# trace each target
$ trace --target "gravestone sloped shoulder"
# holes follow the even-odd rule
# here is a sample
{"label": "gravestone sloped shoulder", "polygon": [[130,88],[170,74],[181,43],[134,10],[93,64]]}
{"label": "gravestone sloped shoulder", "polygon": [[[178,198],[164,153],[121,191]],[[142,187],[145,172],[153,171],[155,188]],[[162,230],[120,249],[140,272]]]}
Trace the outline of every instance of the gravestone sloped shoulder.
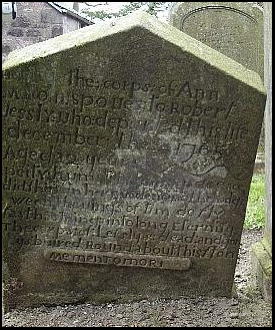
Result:
{"label": "gravestone sloped shoulder", "polygon": [[264,40],[263,17],[263,9],[255,3],[241,2],[174,2],[170,8],[169,13],[169,23],[192,37],[204,43],[240,63],[251,70],[258,72],[263,81],[264,67]]}
{"label": "gravestone sloped shoulder", "polygon": [[85,28],[11,53],[3,68],[3,224],[4,296],[6,309],[47,304],[56,304],[88,301],[96,303],[111,301],[127,301],[144,298],[192,296],[199,295],[230,296],[250,185],[263,116],[266,95],[259,76],[230,59],[172,27],[144,13],[137,13],[110,23]]}

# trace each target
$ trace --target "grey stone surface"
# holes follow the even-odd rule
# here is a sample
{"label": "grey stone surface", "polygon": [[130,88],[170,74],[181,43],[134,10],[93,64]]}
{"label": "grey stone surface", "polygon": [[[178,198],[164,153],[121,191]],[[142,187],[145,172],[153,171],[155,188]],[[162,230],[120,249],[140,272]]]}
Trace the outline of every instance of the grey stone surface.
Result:
{"label": "grey stone surface", "polygon": [[254,72],[174,28],[144,13],[137,13],[113,22],[86,28],[13,52],[4,64],[3,124],[3,196],[5,284],[5,299],[7,308],[86,301],[97,303],[109,301],[126,301],[146,298],[192,296],[231,296],[233,280],[248,195],[262,122],[266,96],[260,77]]}
{"label": "grey stone surface", "polygon": [[54,10],[53,11],[51,7],[46,7],[41,13],[41,21],[42,23],[57,24],[63,24],[63,18],[58,11]]}
{"label": "grey stone surface", "polygon": [[13,36],[16,37],[22,37],[24,34],[23,30],[20,28],[12,28],[7,31],[7,35]]}
{"label": "grey stone surface", "polygon": [[272,301],[272,258],[270,242],[265,238],[260,241],[256,243],[252,246],[251,253],[252,259],[251,257],[252,265],[253,279],[254,285],[258,287],[264,298],[266,300],[270,302]]}
{"label": "grey stone surface", "polygon": [[[217,50],[240,63],[249,69],[258,72],[264,81],[264,53],[263,44],[264,46],[263,9],[257,3],[239,2],[174,2],[169,12],[169,19],[170,24],[198,40]],[[264,154],[264,128],[263,126],[259,144],[258,153]]]}
{"label": "grey stone surface", "polygon": [[61,26],[56,26],[58,27],[53,27],[52,30],[52,37],[55,37],[63,34],[63,27]]}
{"label": "grey stone surface", "polygon": [[246,67],[259,73],[262,79],[264,74],[263,33],[263,9],[255,3],[241,2],[174,2],[169,13],[169,23],[196,39],[219,51],[225,55],[232,58]]}
{"label": "grey stone surface", "polygon": [[[20,16],[20,14],[19,14],[16,19],[11,21],[10,25],[14,27],[18,27],[25,28],[30,26],[31,25],[30,18],[25,16]],[[20,7],[19,8],[20,10]]]}
{"label": "grey stone surface", "polygon": [[11,51],[25,47],[35,43],[43,41],[61,34],[70,32],[80,28],[78,20],[63,14],[54,8],[46,2],[16,2],[17,10],[17,14],[16,19],[12,19],[10,14],[2,14],[2,63]]}
{"label": "grey stone surface", "polygon": [[26,37],[37,37],[41,36],[41,33],[39,29],[35,28],[31,29],[26,30]]}

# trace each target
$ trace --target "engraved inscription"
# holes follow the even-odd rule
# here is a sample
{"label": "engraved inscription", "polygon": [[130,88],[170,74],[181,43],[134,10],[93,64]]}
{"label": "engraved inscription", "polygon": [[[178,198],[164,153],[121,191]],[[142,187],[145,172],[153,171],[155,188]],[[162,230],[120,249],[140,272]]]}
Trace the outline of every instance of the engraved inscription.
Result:
{"label": "engraved inscription", "polygon": [[[237,229],[223,221],[232,207],[238,215],[245,209],[246,193],[241,183],[227,189],[221,184],[212,184],[207,176],[213,173],[234,178],[238,175],[226,164],[233,148],[238,147],[248,133],[245,123],[231,121],[242,105],[237,99],[228,101],[218,88],[207,89],[203,86],[197,86],[190,80],[172,80],[165,84],[154,84],[150,82],[122,81],[112,78],[101,80],[87,74],[78,67],[70,70],[65,79],[67,90],[60,92],[49,89],[7,89],[4,95],[3,117],[9,123],[5,128],[10,141],[4,146],[3,159],[5,163],[3,171],[4,176],[3,189],[10,194],[10,199],[3,212],[4,217],[3,228],[10,236],[10,240],[17,250],[28,247],[45,248],[54,247],[104,253],[136,253],[137,259],[144,255],[159,258],[196,257],[208,259],[218,258],[235,259],[238,251]],[[160,176],[172,179],[183,169],[190,179],[173,182],[172,186],[153,174],[149,182],[146,175],[161,164],[158,160],[143,163],[145,149],[153,153],[161,146],[159,151],[163,158],[164,167],[158,169]],[[122,189],[124,180],[128,176],[132,187]],[[151,142],[143,138],[140,131],[148,137],[153,133],[154,138]],[[32,194],[45,194],[43,199],[32,199]],[[135,92],[146,93],[139,99],[133,96]],[[107,156],[104,148],[112,148]],[[41,147],[41,141],[47,141],[47,145]],[[80,153],[71,148],[82,148]],[[136,118],[128,115],[136,112]],[[24,107],[17,106],[23,102]],[[23,223],[18,220],[23,217]],[[190,175],[199,179],[194,180]]]}
{"label": "engraved inscription", "polygon": [[100,253],[76,252],[57,250],[50,250],[45,253],[46,258],[48,258],[53,261],[57,261],[64,262],[96,264],[108,265],[123,266],[133,267],[154,268],[166,269],[175,270],[188,270],[191,264],[190,259],[185,258],[167,258],[152,256],[143,256],[127,254],[111,253]]}

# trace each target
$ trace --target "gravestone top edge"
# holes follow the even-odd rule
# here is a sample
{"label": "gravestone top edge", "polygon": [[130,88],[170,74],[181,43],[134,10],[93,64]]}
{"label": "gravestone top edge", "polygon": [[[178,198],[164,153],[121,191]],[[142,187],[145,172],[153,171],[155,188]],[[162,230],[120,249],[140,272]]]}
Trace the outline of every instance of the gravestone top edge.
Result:
{"label": "gravestone top edge", "polygon": [[266,95],[265,89],[260,77],[256,72],[249,70],[239,63],[186,34],[178,29],[166,23],[160,21],[151,15],[140,10],[125,17],[119,18],[111,22],[104,22],[97,25],[90,26],[41,42],[16,50],[10,53],[7,59],[3,64],[2,71],[6,71],[34,61],[44,59],[49,56],[84,46],[90,43],[104,38],[111,37],[118,33],[126,32],[136,28],[145,29],[159,37],[181,48],[184,52],[189,53],[202,60],[208,64],[238,80]]}
{"label": "gravestone top edge", "polygon": [[195,10],[201,7],[206,7],[211,6],[218,8],[224,7],[242,10],[249,11],[249,13],[253,18],[258,20],[262,19],[263,9],[262,7],[257,4],[253,2],[173,2],[169,8],[168,17],[168,23],[172,23],[174,15],[180,10],[182,11],[186,11],[190,9]]}

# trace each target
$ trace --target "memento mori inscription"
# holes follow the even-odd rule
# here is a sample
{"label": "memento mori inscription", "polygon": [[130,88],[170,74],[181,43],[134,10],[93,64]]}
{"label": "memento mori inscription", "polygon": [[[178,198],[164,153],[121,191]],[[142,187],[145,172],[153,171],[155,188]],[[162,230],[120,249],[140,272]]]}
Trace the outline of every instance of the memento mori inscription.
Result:
{"label": "memento mori inscription", "polygon": [[264,69],[263,65],[264,61],[263,46],[263,9],[257,5],[251,3],[241,2],[178,2],[174,3],[169,13],[169,20],[171,24],[187,34],[198,40],[219,51],[225,55],[235,60],[251,70],[258,72],[263,80]]}
{"label": "memento mori inscription", "polygon": [[19,285],[8,291],[7,300],[11,307],[88,300],[97,302],[118,299],[130,300],[145,297],[174,297],[186,294],[230,295],[246,206],[247,198],[261,126],[265,97],[258,76],[214,51],[197,47],[197,42],[168,25],[164,25],[146,14],[138,14],[120,20],[114,25],[106,24],[104,28],[89,27],[13,53],[5,65],[3,73],[3,188],[4,194],[3,209],[4,257],[7,269],[6,278],[7,288],[12,278]]}

